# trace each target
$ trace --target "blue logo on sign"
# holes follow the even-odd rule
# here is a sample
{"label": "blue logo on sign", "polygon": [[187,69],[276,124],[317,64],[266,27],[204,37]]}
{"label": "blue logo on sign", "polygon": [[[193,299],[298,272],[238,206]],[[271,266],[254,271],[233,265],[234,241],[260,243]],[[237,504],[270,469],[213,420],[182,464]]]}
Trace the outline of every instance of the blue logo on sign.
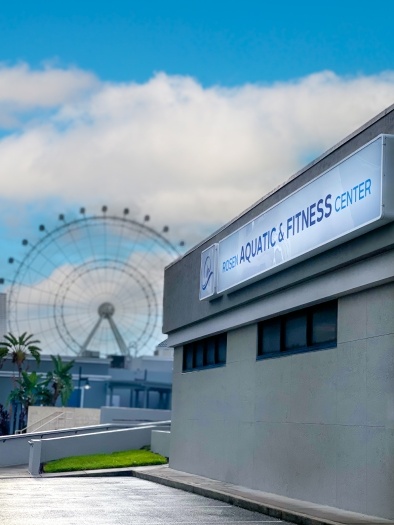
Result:
{"label": "blue logo on sign", "polygon": [[205,260],[204,265],[204,269],[203,276],[205,280],[204,281],[202,285],[202,290],[205,291],[213,275],[212,264],[210,256],[208,255]]}

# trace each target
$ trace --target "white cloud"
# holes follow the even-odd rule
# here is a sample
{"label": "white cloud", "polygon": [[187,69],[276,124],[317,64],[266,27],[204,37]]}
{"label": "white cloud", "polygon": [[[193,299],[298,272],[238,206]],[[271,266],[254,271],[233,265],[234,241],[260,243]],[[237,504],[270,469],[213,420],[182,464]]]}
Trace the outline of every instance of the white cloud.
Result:
{"label": "white cloud", "polygon": [[[0,106],[9,121],[21,118],[21,108],[35,112],[34,118],[25,113],[17,132],[5,136],[0,142],[0,176],[2,197],[20,202],[55,198],[87,205],[110,203],[136,204],[145,213],[149,213],[170,224],[183,236],[195,240],[240,212],[293,174],[310,156],[324,151],[393,102],[394,98],[394,72],[344,79],[327,70],[295,81],[264,86],[246,85],[231,89],[219,87],[205,88],[191,78],[159,74],[144,84],[115,84],[101,83],[91,75],[79,70],[48,69],[34,72],[24,65],[12,68],[1,67],[0,74]],[[50,113],[37,119],[40,109],[51,107]]]}
{"label": "white cloud", "polygon": [[52,107],[66,102],[87,90],[92,90],[98,82],[94,75],[75,68],[67,70],[57,69],[48,67],[43,70],[35,71],[30,69],[28,65],[23,63],[9,68],[6,64],[0,64],[0,100],[2,104],[6,103],[21,108]]}
{"label": "white cloud", "polygon": [[[268,85],[246,85],[231,89],[220,87],[205,88],[191,78],[159,74],[144,84],[113,84],[101,82],[91,74],[77,69],[63,70],[49,67],[35,72],[26,65],[11,67],[3,65],[0,69],[0,125],[5,131],[0,140],[0,197],[2,205],[1,236],[11,239],[10,230],[19,230],[15,238],[28,238],[33,244],[38,235],[36,219],[48,213],[54,216],[50,230],[59,225],[56,214],[84,206],[97,212],[103,203],[119,213],[126,206],[132,209],[131,215],[151,214],[154,223],[169,224],[173,233],[170,238],[185,239],[188,247],[246,208],[289,177],[309,159],[323,152],[394,101],[394,72],[348,78],[340,77],[331,72],[322,72],[291,82]],[[19,298],[22,319],[25,314],[26,329],[38,334],[48,349],[60,339],[53,327],[53,304],[47,301],[55,292],[63,274],[73,268],[54,243],[51,247],[55,261],[38,282],[34,276],[24,281]],[[80,330],[82,339],[97,320],[97,306],[103,301],[116,300],[125,289],[128,297],[135,297],[135,281],[124,287],[122,281],[97,296],[93,294],[95,283],[91,280],[81,285],[90,291],[89,318]],[[161,294],[163,261],[157,259],[154,250],[136,260],[124,242],[124,248],[131,263],[148,271],[147,279],[154,284],[157,296]],[[71,249],[74,237],[63,241],[72,255],[80,251]],[[134,315],[143,324],[147,313],[134,311]],[[125,333],[129,344],[133,336]],[[100,284],[106,280],[98,273]],[[162,337],[158,327],[157,342]],[[28,223],[32,231],[25,231]],[[87,249],[90,243],[81,243]]]}

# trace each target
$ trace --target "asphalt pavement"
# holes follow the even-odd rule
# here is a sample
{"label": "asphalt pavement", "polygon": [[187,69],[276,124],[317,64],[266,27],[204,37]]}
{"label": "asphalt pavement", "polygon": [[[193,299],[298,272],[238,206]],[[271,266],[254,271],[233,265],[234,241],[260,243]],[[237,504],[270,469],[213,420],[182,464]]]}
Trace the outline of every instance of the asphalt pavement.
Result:
{"label": "asphalt pavement", "polygon": [[155,525],[170,524],[195,525],[244,524],[285,524],[286,522],[212,499],[130,476],[102,477],[29,477],[15,469],[10,477],[0,477],[0,524],[5,525],[127,525]]}
{"label": "asphalt pavement", "polygon": [[157,466],[50,474],[43,474],[37,477],[31,477],[26,466],[0,468],[0,525],[43,525],[51,523],[70,525],[113,525],[117,524],[150,525],[168,524],[203,525],[253,523],[289,525],[293,523],[301,525],[394,525],[394,521],[374,517],[263,492],[171,469],[168,465]]}

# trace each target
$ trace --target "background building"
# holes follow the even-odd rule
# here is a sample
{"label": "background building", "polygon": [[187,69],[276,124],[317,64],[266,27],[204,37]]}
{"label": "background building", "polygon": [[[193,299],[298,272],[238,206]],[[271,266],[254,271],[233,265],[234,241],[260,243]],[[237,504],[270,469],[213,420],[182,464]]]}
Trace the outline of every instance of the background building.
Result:
{"label": "background building", "polygon": [[[141,418],[151,418],[155,419],[164,414],[167,419],[170,414],[172,398],[172,375],[173,363],[172,350],[163,342],[156,351],[157,355],[134,358],[125,358],[121,356],[115,356],[111,359],[88,357],[76,357],[71,371],[74,388],[66,406],[70,408],[99,409],[106,407],[145,409],[139,416],[136,412],[121,416],[128,420]],[[0,402],[6,409],[10,408],[8,399],[11,390],[16,387],[17,371],[9,358],[4,361],[0,374]],[[69,414],[76,414],[68,421],[56,421],[56,425],[61,425],[63,429],[69,426],[79,426],[87,424],[97,424],[102,416],[94,411],[90,412],[86,411],[82,414],[65,411]],[[33,358],[28,357],[24,364],[24,369],[29,372],[36,371],[44,376],[48,372],[53,370],[53,364],[49,355],[42,355],[39,367]],[[46,422],[51,419],[53,414],[63,418],[62,412],[39,408],[35,410],[33,420]],[[19,426],[17,418],[10,409],[11,425],[7,432],[13,433]],[[72,360],[69,356],[63,356],[62,360],[66,363]],[[107,411],[106,419],[111,418],[112,412]],[[60,397],[56,404],[59,408],[61,404]],[[114,418],[120,417],[118,413],[113,412]],[[19,414],[19,407],[15,410]]]}
{"label": "background building", "polygon": [[[104,407],[138,408],[158,410],[171,410],[173,359],[173,349],[169,348],[166,340],[157,346],[153,355],[135,357],[116,355],[100,358],[95,352],[85,351],[83,356],[73,357],[69,356],[62,356],[62,361],[66,363],[73,360],[74,364],[71,370],[74,388],[66,407],[98,409]],[[16,368],[9,356],[1,363],[0,374],[0,403],[6,409],[10,408],[8,400],[10,393],[17,385],[16,380],[18,376]],[[50,355],[42,354],[39,366],[32,357],[28,356],[23,365],[23,369],[28,372],[36,371],[43,376],[54,369]],[[6,317],[6,294],[0,294],[0,333],[7,334]],[[10,431],[16,430],[16,419],[11,425]],[[57,402],[57,406],[61,405],[60,397]]]}
{"label": "background building", "polygon": [[6,294],[2,293],[0,293],[0,331],[1,337],[5,334],[7,333],[6,312]]}
{"label": "background building", "polygon": [[[173,359],[157,356],[142,356],[131,360],[126,364],[127,368],[112,367],[113,361],[109,359],[78,357],[71,371],[74,384],[74,389],[67,406],[76,407],[81,407],[81,386],[88,384],[89,388],[84,388],[83,401],[83,408],[99,408],[103,406],[133,407],[138,408],[171,409],[172,371]],[[10,359],[6,359],[0,372],[0,402],[6,406],[6,401],[10,392],[15,386],[13,379],[17,377],[17,372]],[[25,369],[29,372],[36,371],[44,375],[53,368],[50,356],[42,354],[41,362],[38,368],[34,359],[26,358]],[[63,357],[63,362],[69,362],[71,357]]]}
{"label": "background building", "polygon": [[112,359],[110,371],[111,378],[108,384],[108,389],[107,406],[113,406],[158,409],[165,410],[171,410],[171,405],[173,362],[173,350],[167,347],[166,340],[156,347],[155,355],[127,358],[117,356]]}
{"label": "background building", "polygon": [[394,295],[394,138],[383,134],[394,134],[394,107],[393,105],[309,165],[165,270],[164,330],[169,336],[169,344],[175,347],[170,467],[288,497],[394,520]]}

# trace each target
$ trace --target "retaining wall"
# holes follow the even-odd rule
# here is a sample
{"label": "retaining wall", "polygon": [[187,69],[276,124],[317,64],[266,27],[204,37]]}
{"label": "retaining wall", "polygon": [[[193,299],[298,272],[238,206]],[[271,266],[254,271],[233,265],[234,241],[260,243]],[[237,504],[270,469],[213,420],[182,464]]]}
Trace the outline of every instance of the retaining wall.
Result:
{"label": "retaining wall", "polygon": [[29,472],[33,475],[39,475],[41,464],[55,459],[59,459],[72,456],[79,456],[91,454],[109,453],[126,450],[137,449],[150,444],[151,438],[151,431],[157,428],[157,425],[145,425],[139,427],[99,432],[87,435],[82,435],[66,436],[43,439],[31,439],[29,442],[30,446],[29,463]]}
{"label": "retaining wall", "polygon": [[29,441],[33,439],[43,439],[53,437],[61,437],[95,433],[109,430],[119,428],[119,425],[98,425],[80,428],[72,428],[65,430],[55,430],[29,433],[17,435],[1,436],[0,439],[0,467],[23,465],[27,465],[29,461]]}
{"label": "retaining wall", "polygon": [[169,458],[170,450],[170,438],[171,432],[168,430],[152,430],[151,437],[151,451],[155,453],[160,454],[165,457]]}
{"label": "retaining wall", "polygon": [[134,408],[110,407],[101,407],[100,422],[102,424],[114,423],[115,424],[126,424],[144,422],[149,422],[169,420],[171,419],[171,411],[169,410],[148,409]]}

